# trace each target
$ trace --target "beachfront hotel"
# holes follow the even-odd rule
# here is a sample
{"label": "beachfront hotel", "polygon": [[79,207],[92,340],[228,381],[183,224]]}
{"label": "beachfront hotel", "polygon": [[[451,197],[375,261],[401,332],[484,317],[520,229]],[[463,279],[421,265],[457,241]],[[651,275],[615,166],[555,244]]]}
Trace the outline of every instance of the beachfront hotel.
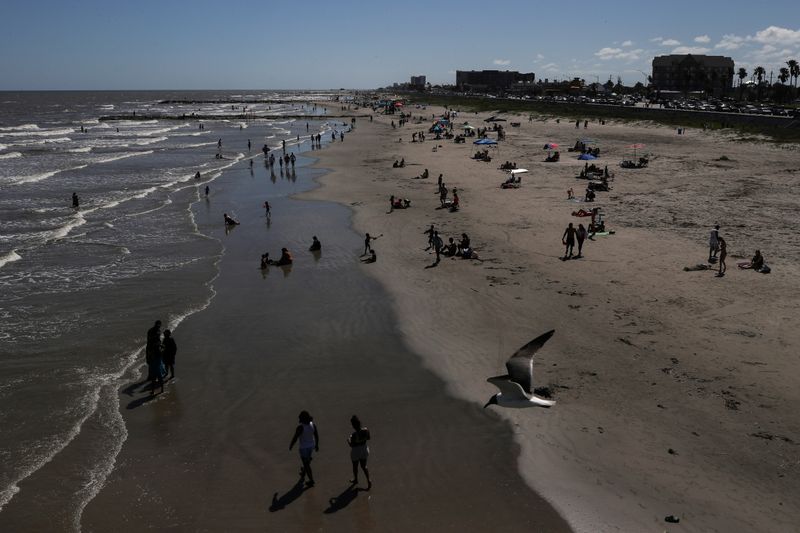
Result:
{"label": "beachfront hotel", "polygon": [[730,91],[734,75],[734,61],[731,57],[686,54],[682,55],[674,54],[654,57],[652,64],[652,83],[658,90],[687,92],[702,91],[720,97]]}
{"label": "beachfront hotel", "polygon": [[479,71],[459,71],[456,71],[456,84],[459,90],[466,91],[488,91],[505,90],[516,86],[525,85],[533,85],[535,78],[535,73],[522,73],[515,71],[483,70]]}

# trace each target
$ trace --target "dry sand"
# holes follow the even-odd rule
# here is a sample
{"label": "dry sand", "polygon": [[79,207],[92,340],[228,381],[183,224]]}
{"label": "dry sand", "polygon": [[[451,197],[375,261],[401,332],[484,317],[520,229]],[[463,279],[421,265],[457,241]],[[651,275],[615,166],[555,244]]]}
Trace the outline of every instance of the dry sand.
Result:
{"label": "dry sand", "polygon": [[[388,115],[358,120],[358,133],[320,153],[319,166],[334,170],[322,179],[323,187],[303,195],[352,205],[355,229],[384,237],[375,242],[379,262],[361,267],[388,288],[405,340],[459,397],[481,405],[496,391],[484,379],[504,371],[503,361],[526,341],[553,327],[557,333],[535,360],[536,384],[551,386],[559,403],[550,410],[497,410],[513,423],[521,451],[518,467],[529,485],[550,500],[579,531],[742,531],[791,531],[800,515],[800,428],[796,322],[800,252],[793,237],[800,169],[799,147],[740,141],[723,134],[690,130],[678,137],[674,129],[645,124],[596,123],[576,131],[574,122],[506,117],[523,123],[520,128],[509,128],[491,164],[470,160],[474,146],[445,140],[410,143],[412,131],[428,131],[431,115],[442,109],[410,109],[427,120],[393,130]],[[583,259],[563,262],[560,238],[568,222],[588,222],[569,215],[583,205],[565,201],[569,186],[581,195],[586,182],[574,178],[584,165],[565,149],[585,135],[599,139],[603,164],[616,173],[612,191],[597,194],[613,235],[586,242]],[[467,232],[483,262],[446,258],[434,269],[423,231],[433,223],[445,238]],[[709,230],[717,221],[728,244],[728,274],[719,279],[710,271],[684,272],[683,267],[705,262]],[[457,214],[437,209],[436,178],[441,172],[448,187],[458,187],[462,208]],[[652,160],[648,169],[626,171],[617,167],[631,143],[645,143]],[[501,190],[499,164],[508,159],[529,170],[519,190]],[[737,269],[736,263],[747,259],[760,247],[773,271],[769,276]],[[552,140],[563,146],[561,163],[544,163],[543,144]],[[387,213],[390,194],[412,199],[412,208]],[[483,115],[461,113],[455,122],[484,126]],[[681,517],[677,527],[663,522],[667,514]],[[403,157],[409,166],[393,170],[392,162]],[[430,180],[412,179],[428,167]]]}

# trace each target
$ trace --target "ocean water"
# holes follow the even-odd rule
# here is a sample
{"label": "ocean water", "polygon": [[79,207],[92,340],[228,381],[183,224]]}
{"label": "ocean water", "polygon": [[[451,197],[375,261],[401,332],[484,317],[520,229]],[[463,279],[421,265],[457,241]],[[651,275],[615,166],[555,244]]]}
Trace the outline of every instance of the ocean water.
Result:
{"label": "ocean water", "polygon": [[[161,317],[173,328],[186,317],[206,307],[214,295],[212,285],[224,244],[202,233],[195,224],[192,207],[226,169],[249,164],[248,158],[263,167],[262,145],[278,148],[285,138],[288,151],[308,150],[308,133],[327,132],[332,126],[321,116],[307,123],[283,116],[318,112],[311,102],[328,96],[314,93],[156,92],[0,92],[0,429],[0,515],[27,482],[32,483],[57,456],[79,441],[86,423],[93,423],[97,443],[81,443],[79,478],[87,480],[75,503],[78,508],[96,491],[94,471],[103,473],[127,436],[119,411],[117,389],[134,375],[141,363],[146,325]],[[228,117],[243,110],[228,103],[188,104],[162,103],[175,100],[275,99],[271,103],[247,104],[247,112],[270,115],[269,119],[248,120]],[[132,113],[143,115],[190,115],[194,113],[220,118],[202,121],[165,119],[100,121],[102,115]],[[72,192],[80,197],[80,208],[71,207]],[[222,139],[222,159],[216,159],[218,139]]]}

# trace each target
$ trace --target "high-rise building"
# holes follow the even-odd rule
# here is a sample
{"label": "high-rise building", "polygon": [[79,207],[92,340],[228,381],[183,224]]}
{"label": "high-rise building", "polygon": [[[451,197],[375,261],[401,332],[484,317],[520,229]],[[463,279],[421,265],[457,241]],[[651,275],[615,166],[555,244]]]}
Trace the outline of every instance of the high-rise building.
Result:
{"label": "high-rise building", "polygon": [[482,70],[484,71],[456,71],[456,84],[459,89],[464,91],[475,90],[506,90],[518,86],[533,85],[535,78],[534,73],[521,73],[514,71]]}
{"label": "high-rise building", "polygon": [[723,95],[727,93],[732,86],[734,74],[734,61],[731,57],[685,54],[687,55],[671,55],[654,57],[652,64],[652,83],[655,89],[659,90],[688,92],[703,91],[708,94]]}
{"label": "high-rise building", "polygon": [[423,75],[410,76],[410,86],[417,88],[424,88],[426,85],[426,77],[427,76]]}

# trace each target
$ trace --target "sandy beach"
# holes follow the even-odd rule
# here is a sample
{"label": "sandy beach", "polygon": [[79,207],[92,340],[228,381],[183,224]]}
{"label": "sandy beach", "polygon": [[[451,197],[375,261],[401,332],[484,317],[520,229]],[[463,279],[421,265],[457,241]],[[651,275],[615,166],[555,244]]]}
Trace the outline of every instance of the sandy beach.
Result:
{"label": "sandy beach", "polygon": [[[520,345],[554,327],[556,335],[536,357],[535,384],[552,388],[557,405],[552,409],[494,410],[512,423],[521,451],[518,468],[528,484],[552,503],[577,531],[789,531],[796,528],[800,431],[800,419],[793,407],[800,394],[796,385],[798,331],[791,326],[798,308],[798,249],[790,238],[792,217],[800,205],[795,194],[800,169],[798,148],[693,129],[679,136],[674,129],[643,123],[592,122],[576,130],[574,121],[506,116],[523,124],[510,128],[489,163],[471,160],[474,145],[432,140],[431,119],[443,109],[407,109],[422,120],[393,130],[390,116],[375,116],[374,123],[359,119],[357,135],[320,153],[319,167],[333,170],[321,179],[323,186],[301,197],[337,201],[352,208],[355,230],[383,236],[375,244],[379,262],[361,268],[388,290],[403,339],[446,384],[449,393],[479,407],[496,391],[484,379],[503,372],[503,363]],[[581,197],[586,181],[575,179],[584,164],[565,148],[586,135],[598,140],[602,153],[597,163],[615,173],[611,192],[599,192],[595,205],[603,207],[611,234],[586,242],[582,260],[562,261],[561,234],[568,223],[587,222],[570,214],[586,204],[566,201],[568,187]],[[434,269],[423,232],[433,223],[445,239],[467,232],[482,261],[444,259]],[[709,231],[716,222],[728,244],[728,274],[715,278],[715,270],[683,271],[707,260]],[[436,178],[441,172],[448,188],[458,187],[462,209],[455,214],[439,208]],[[528,170],[519,189],[501,190],[506,175],[497,168],[507,159]],[[647,169],[619,169],[619,160],[631,157],[631,143],[643,143],[651,161]],[[747,260],[760,248],[773,271],[769,276],[737,268],[735,263]],[[543,163],[547,141],[561,144],[561,163]],[[411,209],[389,212],[389,195],[412,199]],[[461,113],[454,121],[484,127],[485,114]],[[426,131],[427,141],[412,144],[412,132]],[[678,525],[664,523],[668,514],[681,518]],[[429,168],[430,179],[413,179]],[[406,168],[391,168],[402,157]]]}
{"label": "sandy beach", "polygon": [[[360,268],[361,237],[349,229],[351,211],[332,202],[300,201],[288,196],[311,187],[323,171],[302,167],[330,147],[301,156],[296,174],[276,169],[274,180],[260,163],[253,173],[241,164],[211,183],[211,195],[192,206],[199,229],[224,245],[212,286],[215,294],[208,308],[186,319],[174,333],[179,349],[176,380],[153,399],[137,387],[124,387],[119,398],[128,436],[102,489],[83,511],[81,522],[83,532],[150,528],[183,531],[462,531],[570,531],[565,522],[518,474],[516,460],[519,450],[510,424],[475,403],[451,397],[442,381],[406,345],[384,288]],[[313,463],[317,486],[307,489],[298,479],[299,457],[287,448],[302,408],[311,412],[320,430],[320,450]],[[346,439],[352,414],[358,414],[372,432],[370,468],[374,487],[347,483],[352,476]],[[275,257],[283,245],[291,250],[296,260],[290,268],[272,266],[261,272],[258,259],[267,250]],[[221,212],[234,212],[242,224],[226,231],[221,223]],[[317,257],[307,250],[313,235],[319,235],[324,247]],[[356,145],[363,134],[353,132],[342,145]],[[38,516],[18,517],[47,530]],[[267,220],[261,203],[269,198],[273,214]]]}

